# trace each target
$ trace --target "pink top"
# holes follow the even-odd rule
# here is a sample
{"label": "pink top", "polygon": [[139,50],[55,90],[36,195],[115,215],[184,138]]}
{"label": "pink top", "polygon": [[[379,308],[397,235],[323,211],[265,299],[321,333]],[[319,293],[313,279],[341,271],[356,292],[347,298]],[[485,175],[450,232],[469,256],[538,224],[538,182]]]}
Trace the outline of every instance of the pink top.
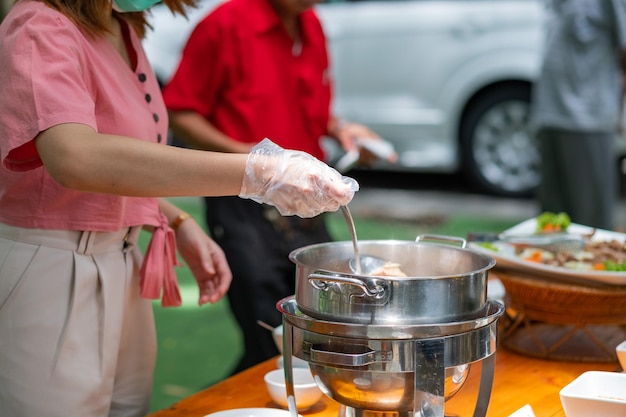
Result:
{"label": "pink top", "polygon": [[37,153],[33,138],[46,129],[62,123],[81,123],[92,127],[100,133],[123,135],[151,142],[167,142],[167,115],[158,84],[136,34],[131,27],[127,40],[137,54],[137,67],[133,72],[106,38],[91,38],[74,25],[68,18],[38,1],[26,0],[16,3],[0,27],[0,144],[0,222],[26,228],[103,231],[115,231],[132,226],[149,225],[158,226],[155,234],[160,245],[152,245],[146,258],[162,267],[142,268],[152,270],[162,270],[161,275],[148,280],[163,280],[163,275],[172,275],[172,233],[159,209],[157,198],[128,197],[82,192],[63,188],[50,177]]}
{"label": "pink top", "polygon": [[134,31],[130,30],[130,38],[137,55],[137,67],[133,73],[107,38],[91,39],[82,32],[65,16],[38,1],[22,1],[14,6],[5,22],[0,27],[0,159],[0,222],[16,226],[31,228],[110,231],[143,224],[159,225],[158,199],[152,198],[125,197],[76,191],[63,188],[49,176],[37,154],[33,140],[41,131],[58,124],[71,122],[88,125],[101,133],[124,135],[152,142],[167,141],[167,116],[158,84]]}

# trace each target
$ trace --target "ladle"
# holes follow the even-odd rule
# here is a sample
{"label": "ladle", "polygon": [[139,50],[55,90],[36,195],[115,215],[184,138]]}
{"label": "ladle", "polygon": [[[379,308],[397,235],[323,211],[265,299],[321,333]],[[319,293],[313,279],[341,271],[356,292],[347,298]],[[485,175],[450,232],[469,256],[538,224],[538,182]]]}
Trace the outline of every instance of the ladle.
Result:
{"label": "ladle", "polygon": [[348,226],[354,249],[354,257],[349,260],[349,266],[352,271],[357,274],[362,274],[369,275],[375,270],[383,266],[387,262],[382,259],[371,256],[361,256],[359,249],[356,231],[353,219],[350,211],[348,207],[344,205],[341,209]]}

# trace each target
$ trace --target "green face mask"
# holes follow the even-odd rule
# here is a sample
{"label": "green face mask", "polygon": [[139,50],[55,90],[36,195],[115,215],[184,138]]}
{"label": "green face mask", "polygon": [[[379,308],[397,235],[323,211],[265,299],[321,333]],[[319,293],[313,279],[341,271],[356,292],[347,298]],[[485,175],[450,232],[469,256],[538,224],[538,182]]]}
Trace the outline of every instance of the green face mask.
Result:
{"label": "green face mask", "polygon": [[143,11],[160,2],[160,0],[113,0],[113,7],[116,11],[121,12],[138,12]]}

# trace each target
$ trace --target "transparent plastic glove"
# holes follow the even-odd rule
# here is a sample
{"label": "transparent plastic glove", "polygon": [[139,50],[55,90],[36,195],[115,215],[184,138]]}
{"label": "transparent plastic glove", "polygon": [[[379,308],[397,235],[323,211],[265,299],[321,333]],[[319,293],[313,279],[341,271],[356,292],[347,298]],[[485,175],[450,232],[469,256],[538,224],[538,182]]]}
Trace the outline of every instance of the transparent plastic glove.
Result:
{"label": "transparent plastic glove", "polygon": [[264,139],[252,149],[247,161],[245,174],[239,197],[251,199],[259,203],[274,205],[283,216],[296,215],[303,218],[313,217],[323,212],[336,211],[342,205],[347,205],[352,199],[359,187],[357,181],[348,177],[343,177],[335,170],[307,153],[299,151],[286,150],[273,143],[268,139]]}

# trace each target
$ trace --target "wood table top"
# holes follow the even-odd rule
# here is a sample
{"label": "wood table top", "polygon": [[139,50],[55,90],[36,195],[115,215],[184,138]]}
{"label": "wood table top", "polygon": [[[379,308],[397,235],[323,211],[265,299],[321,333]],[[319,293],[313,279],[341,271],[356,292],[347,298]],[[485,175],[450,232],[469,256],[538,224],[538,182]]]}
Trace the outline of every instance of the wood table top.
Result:
{"label": "wood table top", "polygon": [[[518,354],[504,348],[499,348],[496,353],[496,364],[493,388],[487,417],[506,417],[529,403],[537,417],[565,417],[559,394],[560,390],[585,371],[616,371],[620,366],[616,363],[564,362],[538,359]],[[165,409],[152,413],[147,417],[203,417],[219,411],[242,408],[281,408],[271,400],[266,389],[263,378],[265,373],[277,367],[276,357],[246,370],[180,401]],[[480,381],[479,365],[474,364],[465,385],[445,406],[446,415],[466,417],[472,416]],[[337,417],[339,412],[339,404],[328,397],[324,397],[308,411],[299,413],[304,417]]]}

